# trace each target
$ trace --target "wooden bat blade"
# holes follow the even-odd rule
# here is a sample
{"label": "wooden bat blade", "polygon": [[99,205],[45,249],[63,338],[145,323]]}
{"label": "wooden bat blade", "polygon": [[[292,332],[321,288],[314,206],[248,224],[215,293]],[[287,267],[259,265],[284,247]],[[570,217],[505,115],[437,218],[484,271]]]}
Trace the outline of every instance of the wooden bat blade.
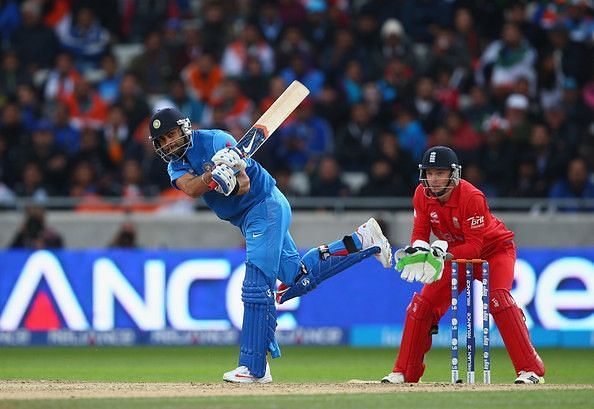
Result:
{"label": "wooden bat blade", "polygon": [[260,147],[268,138],[288,117],[307,96],[310,92],[303,84],[295,79],[287,88],[274,102],[268,109],[256,122],[237,143],[236,147],[242,151],[245,156],[249,157],[260,148]]}
{"label": "wooden bat blade", "polygon": [[[269,137],[289,116],[309,94],[309,90],[300,81],[294,80],[287,88],[236,144],[236,148],[239,149],[244,157],[251,157],[266,141]],[[209,185],[211,190],[217,187],[217,182],[211,181]]]}

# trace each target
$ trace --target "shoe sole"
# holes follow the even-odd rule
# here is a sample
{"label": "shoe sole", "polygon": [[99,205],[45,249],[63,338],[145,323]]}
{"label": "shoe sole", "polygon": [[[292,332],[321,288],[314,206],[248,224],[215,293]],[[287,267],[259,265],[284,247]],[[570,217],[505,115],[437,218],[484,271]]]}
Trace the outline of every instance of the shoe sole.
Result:
{"label": "shoe sole", "polygon": [[268,379],[246,380],[239,380],[223,379],[225,383],[226,382],[228,383],[243,384],[257,383],[261,384],[270,383],[272,382],[272,378]]}
{"label": "shoe sole", "polygon": [[238,378],[234,376],[228,378],[224,376],[223,381],[230,383],[271,383],[273,379],[271,375],[266,376],[265,374],[265,376],[261,378],[245,377]]}
{"label": "shoe sole", "polygon": [[381,228],[378,223],[374,218],[370,218],[367,223],[370,225],[370,230],[375,243],[379,243],[380,253],[374,255],[386,269],[392,267],[392,257],[391,246],[388,240],[383,234]]}
{"label": "shoe sole", "polygon": [[520,380],[518,380],[514,381],[514,384],[544,384],[545,382],[543,378],[540,378],[534,382],[527,382]]}

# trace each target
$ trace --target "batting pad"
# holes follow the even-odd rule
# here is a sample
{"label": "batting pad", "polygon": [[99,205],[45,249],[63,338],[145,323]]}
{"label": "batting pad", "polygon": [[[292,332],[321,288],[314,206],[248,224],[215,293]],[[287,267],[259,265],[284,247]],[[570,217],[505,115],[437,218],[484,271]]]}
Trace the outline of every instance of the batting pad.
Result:
{"label": "batting pad", "polygon": [[318,284],[370,256],[380,252],[380,247],[374,246],[356,253],[352,253],[344,256],[332,256],[321,260],[318,248],[311,249],[303,256],[301,260],[306,273],[299,275],[295,283],[281,296],[281,303],[291,299],[305,294],[315,289]]}
{"label": "batting pad", "polygon": [[272,288],[272,284],[265,274],[254,265],[248,262],[246,266],[246,273],[242,288],[242,299],[244,306],[243,324],[240,339],[240,345],[239,366],[247,366],[253,376],[260,378],[264,376],[266,367],[266,355],[269,349],[273,358],[280,357],[280,349],[275,339],[276,319],[276,312]]}

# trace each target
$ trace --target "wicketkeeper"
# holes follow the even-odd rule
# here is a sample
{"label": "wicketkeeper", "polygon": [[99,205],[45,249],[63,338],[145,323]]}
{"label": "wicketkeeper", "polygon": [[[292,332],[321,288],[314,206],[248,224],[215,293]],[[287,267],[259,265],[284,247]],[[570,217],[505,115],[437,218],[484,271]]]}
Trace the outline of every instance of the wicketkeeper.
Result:
{"label": "wicketkeeper", "polygon": [[[437,146],[425,151],[420,166],[420,183],[413,196],[414,218],[411,245],[395,252],[396,269],[401,272],[401,278],[410,282],[417,281],[425,284],[420,293],[415,293],[408,307],[400,349],[392,372],[381,380],[386,383],[418,382],[425,371],[424,356],[429,350],[440,319],[447,311],[451,302],[451,263],[445,261],[448,251],[456,259],[483,259],[488,261],[490,266],[490,283],[489,296],[491,313],[502,337],[516,372],[515,383],[535,383],[544,382],[545,369],[542,361],[531,343],[522,310],[516,304],[510,293],[514,276],[516,252],[513,240],[514,234],[498,219],[492,215],[482,192],[461,178],[461,168],[456,155],[451,149],[443,146]],[[482,273],[479,264],[474,271],[474,279],[482,280]],[[458,283],[465,283],[465,272],[462,268],[458,278]],[[438,239],[429,245],[430,233],[434,234]]]}
{"label": "wicketkeeper", "polygon": [[[207,205],[222,219],[230,222],[240,229],[246,241],[246,271],[242,289],[244,311],[238,367],[224,374],[224,381],[239,383],[266,383],[272,381],[267,356],[268,351],[273,358],[280,356],[280,349],[275,339],[276,319],[275,299],[280,303],[305,294],[325,280],[372,255],[376,256],[386,269],[392,266],[391,246],[373,217],[342,239],[310,250],[301,258],[289,231],[292,211],[287,200],[277,187],[271,175],[255,160],[243,157],[235,146],[236,142],[231,135],[221,130],[192,130],[190,122],[177,109],[165,108],[153,114],[150,121],[150,138],[157,152],[167,163],[172,185],[194,198],[202,196]],[[284,283],[274,295],[277,279]],[[212,181],[216,182],[216,190],[211,190],[209,186]]]}

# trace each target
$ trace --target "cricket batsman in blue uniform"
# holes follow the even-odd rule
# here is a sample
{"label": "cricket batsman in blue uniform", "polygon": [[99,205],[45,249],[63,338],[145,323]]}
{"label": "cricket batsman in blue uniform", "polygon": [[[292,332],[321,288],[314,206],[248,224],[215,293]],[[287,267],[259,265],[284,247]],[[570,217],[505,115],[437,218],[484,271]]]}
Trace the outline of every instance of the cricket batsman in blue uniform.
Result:
{"label": "cricket batsman in blue uniform", "polygon": [[[323,281],[368,257],[374,255],[386,269],[392,266],[391,247],[375,219],[371,218],[350,234],[339,240],[311,249],[301,257],[289,232],[291,220],[291,209],[287,200],[277,187],[274,179],[259,163],[250,158],[244,158],[235,146],[236,142],[231,135],[221,130],[192,130],[190,121],[174,108],[165,108],[153,113],[150,122],[150,138],[156,151],[168,164],[168,172],[173,186],[194,198],[201,197],[220,219],[228,221],[240,229],[246,241],[246,271],[242,289],[242,299],[244,310],[238,367],[223,374],[224,381],[236,383],[267,383],[272,381],[267,353],[274,359],[282,354],[275,338],[276,320],[275,300],[280,303],[308,293]],[[277,279],[284,283],[275,291]],[[210,188],[213,180],[217,189]]]}

